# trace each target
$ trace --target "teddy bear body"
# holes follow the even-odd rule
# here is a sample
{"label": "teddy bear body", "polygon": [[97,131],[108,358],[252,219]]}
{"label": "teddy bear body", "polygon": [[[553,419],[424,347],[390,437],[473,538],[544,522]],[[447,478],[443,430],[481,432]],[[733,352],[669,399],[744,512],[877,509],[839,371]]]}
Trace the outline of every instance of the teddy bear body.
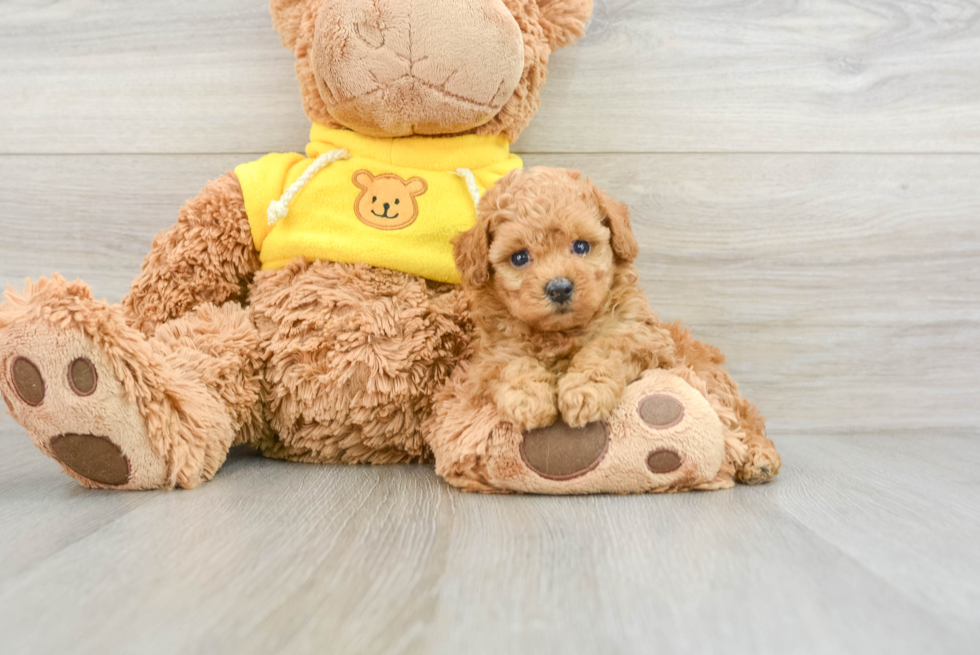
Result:
{"label": "teddy bear body", "polygon": [[[510,458],[480,458],[495,438],[511,449],[517,437],[496,427],[484,407],[477,416],[439,406],[452,396],[451,377],[470,354],[471,325],[452,259],[451,239],[475,223],[474,195],[521,163],[507,148],[536,113],[550,53],[582,35],[592,0],[270,0],[273,17],[285,45],[294,51],[304,107],[315,128],[307,154],[274,154],[217,178],[183,208],[175,226],[158,237],[121,306],[97,302],[85,283],[45,278],[0,305],[0,390],[12,414],[39,448],[85,486],[122,489],[191,488],[214,476],[233,444],[251,444],[270,457],[317,463],[393,463],[442,457],[438,470],[455,485],[479,490],[533,490],[514,481],[488,486],[485,468]],[[732,442],[740,441],[738,476],[744,481],[768,479],[778,470],[778,457],[763,433],[742,419],[755,417],[726,376],[697,381],[694,371],[677,397],[694,397],[715,417],[705,398],[712,396]],[[425,431],[435,418],[478,442],[435,440]]]}

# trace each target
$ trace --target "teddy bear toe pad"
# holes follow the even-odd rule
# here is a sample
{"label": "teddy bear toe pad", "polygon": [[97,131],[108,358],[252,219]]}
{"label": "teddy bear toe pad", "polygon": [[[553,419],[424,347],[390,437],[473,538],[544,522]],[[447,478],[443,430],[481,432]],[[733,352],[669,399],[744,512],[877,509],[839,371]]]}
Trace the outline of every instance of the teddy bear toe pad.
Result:
{"label": "teddy bear toe pad", "polygon": [[25,404],[35,407],[41,405],[46,394],[44,379],[37,367],[27,357],[17,357],[12,363],[10,377],[17,395]]}
{"label": "teddy bear toe pad", "polygon": [[682,403],[672,396],[660,392],[646,397],[639,403],[638,412],[643,421],[652,428],[665,429],[678,424],[684,417],[684,407]]}
{"label": "teddy bear toe pad", "polygon": [[500,423],[493,430],[487,446],[487,471],[492,483],[502,489],[531,493],[558,494],[671,492],[694,489],[713,482],[721,469],[725,454],[724,436],[721,421],[706,399],[681,378],[666,371],[648,371],[642,379],[629,386],[608,421],[594,423],[575,431],[562,423],[522,434],[507,423]]}
{"label": "teddy bear toe pad", "polygon": [[677,452],[667,449],[659,449],[650,453],[647,459],[647,467],[655,474],[663,474],[672,472],[681,467],[683,463],[683,459]]}

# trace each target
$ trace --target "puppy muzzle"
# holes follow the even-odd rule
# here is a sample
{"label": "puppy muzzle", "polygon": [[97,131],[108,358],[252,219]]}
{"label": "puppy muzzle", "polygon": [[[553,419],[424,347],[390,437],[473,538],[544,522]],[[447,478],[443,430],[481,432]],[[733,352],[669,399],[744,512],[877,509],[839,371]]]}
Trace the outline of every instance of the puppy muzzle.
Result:
{"label": "puppy muzzle", "polygon": [[544,289],[545,295],[550,302],[558,306],[559,311],[563,310],[567,311],[569,303],[571,302],[574,292],[574,284],[570,279],[563,277],[551,279],[545,284]]}

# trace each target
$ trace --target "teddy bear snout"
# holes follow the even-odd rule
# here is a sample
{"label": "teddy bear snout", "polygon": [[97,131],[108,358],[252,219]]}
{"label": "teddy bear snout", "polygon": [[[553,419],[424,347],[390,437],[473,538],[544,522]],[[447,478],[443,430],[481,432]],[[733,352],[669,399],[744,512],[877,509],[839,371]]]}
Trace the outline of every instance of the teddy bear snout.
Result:
{"label": "teddy bear snout", "polygon": [[346,127],[374,136],[395,137],[417,134],[452,134],[483,125],[497,115],[519,84],[524,66],[523,38],[517,21],[500,0],[427,0],[423,3],[397,0],[337,0],[323,4],[317,21],[312,60],[320,94],[332,116]]}
{"label": "teddy bear snout", "polygon": [[378,16],[372,16],[355,24],[355,32],[366,45],[376,49],[385,46],[385,38],[383,30],[383,24]]}

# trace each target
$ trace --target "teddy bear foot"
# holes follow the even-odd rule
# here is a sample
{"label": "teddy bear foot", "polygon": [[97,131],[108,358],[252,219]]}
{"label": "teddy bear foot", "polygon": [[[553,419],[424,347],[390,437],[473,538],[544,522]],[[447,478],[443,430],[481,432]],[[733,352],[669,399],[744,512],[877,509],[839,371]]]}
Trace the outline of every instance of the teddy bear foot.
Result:
{"label": "teddy bear foot", "polygon": [[105,354],[77,329],[61,329],[46,323],[28,323],[4,327],[0,333],[0,387],[12,415],[25,429],[32,442],[44,453],[59,462],[67,472],[84,486],[93,488],[138,489],[164,486],[167,466],[165,460],[150,449],[145,423],[134,402],[127,400],[123,387],[115,377]]}
{"label": "teddy bear foot", "polygon": [[722,472],[725,455],[725,443],[721,421],[704,397],[676,375],[655,369],[627,388],[619,404],[608,421],[592,423],[582,428],[572,428],[561,422],[548,427],[521,433],[505,422],[496,425],[487,444],[486,473],[489,483],[498,489],[518,492],[552,494],[677,492],[700,488],[732,487],[731,476]]}
{"label": "teddy bear foot", "polygon": [[168,350],[127,325],[121,307],[93,300],[88,286],[56,276],[28,286],[23,296],[10,292],[0,308],[0,391],[14,419],[23,426],[30,439],[43,453],[59,462],[70,476],[89,488],[133,489],[188,488],[210,477],[223,459],[223,451],[208,445],[222,437],[230,442],[231,422],[218,408],[206,386],[193,378],[189,370],[173,368],[171,361],[194,361],[187,352]]}

